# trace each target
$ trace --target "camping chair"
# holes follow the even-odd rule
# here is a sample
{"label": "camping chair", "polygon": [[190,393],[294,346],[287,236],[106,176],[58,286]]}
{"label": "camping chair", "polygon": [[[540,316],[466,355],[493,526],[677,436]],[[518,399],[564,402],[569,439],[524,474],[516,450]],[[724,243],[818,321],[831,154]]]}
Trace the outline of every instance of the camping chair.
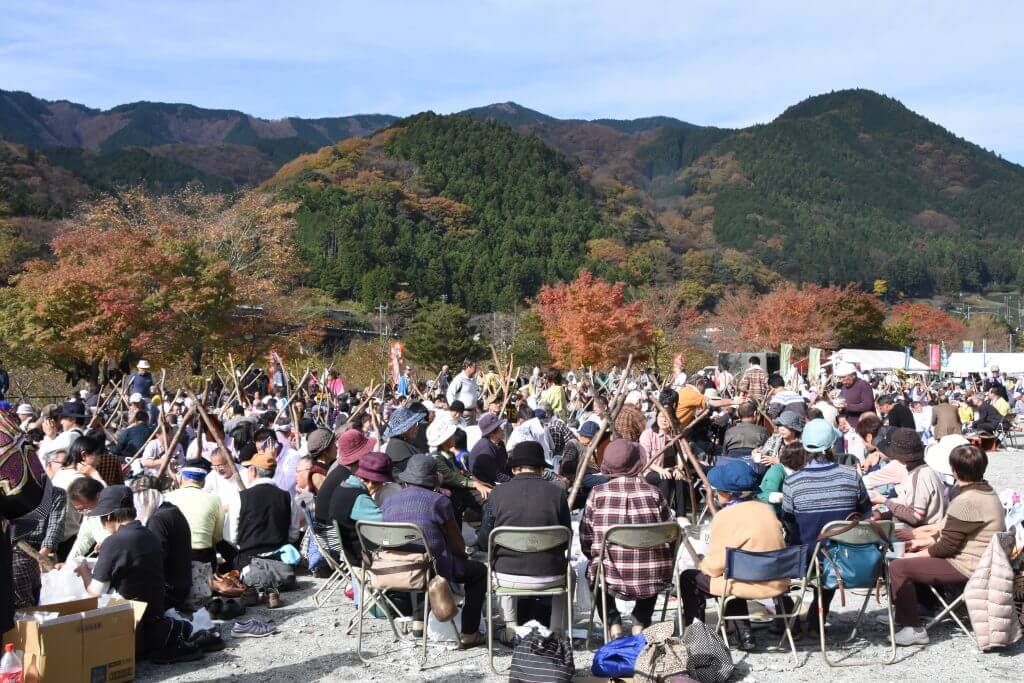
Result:
{"label": "camping chair", "polygon": [[[980,650],[975,635],[965,624],[955,610],[965,602],[965,595],[962,589],[958,596],[949,603],[945,595],[935,586],[930,586],[931,591],[938,601],[942,604],[943,608],[941,612],[928,622],[924,629],[929,630],[949,616],[954,621],[959,629],[969,638],[976,649]],[[1014,531],[1002,532],[994,534],[990,543],[990,548],[994,545],[998,547],[998,552],[1003,552],[1009,557],[1013,550],[1015,542],[1015,536]],[[963,584],[965,589],[967,584]]]}
{"label": "camping chair", "polygon": [[[572,570],[569,564],[569,552],[572,536],[572,530],[564,526],[525,527],[503,526],[492,530],[489,538],[487,554],[488,579],[487,594],[487,626],[489,665],[495,675],[501,675],[495,668],[493,660],[493,636],[494,632],[492,596],[527,597],[552,597],[565,594],[567,604],[567,613],[566,620],[567,638],[572,642],[573,615],[572,608]],[[560,585],[545,588],[531,589],[512,588],[495,585],[494,568],[494,553],[497,546],[521,553],[536,553],[549,550],[564,545],[566,556],[565,563],[566,569],[564,582]]]}
{"label": "camping chair", "polygon": [[[394,523],[358,521],[355,528],[363,551],[363,561],[358,582],[360,587],[361,603],[358,616],[357,654],[363,663],[370,663],[363,655],[361,650],[364,615],[368,612],[371,606],[369,594],[376,598],[376,603],[386,615],[396,640],[400,639],[394,623],[396,611],[389,610],[385,604],[386,598],[384,591],[374,588],[367,578],[367,573],[373,574],[370,559],[374,550],[401,550],[409,546],[417,546],[409,555],[420,555],[427,564],[423,585],[410,586],[406,589],[392,588],[388,590],[423,594],[424,603],[423,614],[423,649],[421,665],[425,663],[427,658],[429,611],[429,596],[427,586],[434,573],[434,560],[424,533],[418,525],[410,523]],[[460,642],[458,631],[453,621],[451,623],[456,633],[456,642]]]}
{"label": "camping chair", "polygon": [[828,658],[822,600],[823,566],[832,560],[823,560],[827,543],[840,551],[845,545],[850,552],[864,549],[864,546],[874,546],[880,555],[881,571],[868,582],[857,581],[841,572],[844,583],[836,590],[844,591],[848,589],[867,589],[864,601],[859,611],[852,630],[845,642],[850,642],[856,638],[857,630],[879,579],[884,581],[889,623],[890,657],[883,663],[892,664],[896,658],[895,623],[889,577],[889,562],[888,551],[891,547],[889,540],[893,532],[894,524],[890,521],[859,520],[855,521],[834,521],[825,525],[814,548],[804,585],[813,583],[817,594],[820,647],[823,658],[830,667],[872,665],[879,662],[868,660],[859,661],[833,660]]}
{"label": "camping chair", "polygon": [[315,523],[311,513],[308,508],[303,507],[302,509],[306,524],[311,540],[316,546],[321,556],[332,572],[325,582],[315,592],[312,597],[314,604],[319,608],[323,607],[335,593],[352,575],[339,561],[334,558],[326,544],[322,543],[315,530]]}
{"label": "camping chair", "polygon": [[[672,579],[665,591],[666,603],[673,588],[677,597],[681,595],[679,573],[675,571],[675,567],[682,530],[676,521],[668,522],[613,526],[605,532],[600,555],[597,559],[596,582],[603,608],[602,628],[604,637],[604,643],[608,643],[607,606],[607,589],[604,572],[604,561],[608,554],[609,547],[614,545],[631,549],[655,549],[669,544],[671,550],[672,564]],[[586,638],[586,646],[589,650],[591,632],[593,628],[597,595],[592,602]],[[681,600],[677,599],[676,609],[679,632],[682,633],[682,607]]]}
{"label": "camping chair", "polygon": [[[795,666],[799,666],[799,660],[792,635],[791,625],[798,616],[806,588],[805,568],[807,564],[807,546],[799,545],[774,551],[758,552],[747,551],[736,548],[726,548],[726,563],[724,577],[726,585],[725,593],[716,601],[720,628],[723,642],[728,647],[727,621],[749,620],[749,616],[726,616],[726,608],[730,600],[745,599],[729,594],[734,581],[759,582],[779,580],[800,580],[797,587],[798,597],[791,613],[775,613],[770,620],[782,619],[785,627],[785,636],[788,640]],[[778,598],[788,595],[792,589],[787,588],[772,598]]]}

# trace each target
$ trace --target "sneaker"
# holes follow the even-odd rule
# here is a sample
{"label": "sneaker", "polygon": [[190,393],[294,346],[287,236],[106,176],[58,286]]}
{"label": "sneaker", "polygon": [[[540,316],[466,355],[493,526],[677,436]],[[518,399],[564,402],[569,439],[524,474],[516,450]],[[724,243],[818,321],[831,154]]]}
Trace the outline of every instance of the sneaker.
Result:
{"label": "sneaker", "polygon": [[273,634],[277,632],[275,626],[253,619],[249,619],[236,622],[232,629],[232,635],[237,638],[249,637],[256,638],[262,638]]}
{"label": "sneaker", "polygon": [[155,652],[150,655],[150,661],[156,664],[172,664],[182,662],[190,662],[199,660],[204,657],[204,651],[197,646],[184,640],[183,642],[167,647]]}
{"label": "sneaker", "polygon": [[929,637],[926,630],[920,627],[905,627],[895,632],[895,643],[899,646],[925,645],[929,644]]}

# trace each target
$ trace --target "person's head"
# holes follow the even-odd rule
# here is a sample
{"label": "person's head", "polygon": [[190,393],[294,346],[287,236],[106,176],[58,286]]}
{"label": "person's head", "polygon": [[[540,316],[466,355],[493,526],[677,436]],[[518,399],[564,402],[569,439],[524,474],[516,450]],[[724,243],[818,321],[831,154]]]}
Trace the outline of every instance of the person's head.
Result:
{"label": "person's head", "polygon": [[806,423],[806,419],[801,415],[792,411],[783,411],[773,422],[776,426],[785,443],[789,443],[799,440]]}
{"label": "person's head", "polygon": [[885,395],[877,398],[877,405],[882,416],[888,415],[894,407],[895,401],[894,397],[891,395]]}
{"label": "person's head", "polygon": [[448,409],[453,420],[461,420],[466,408],[466,407],[461,400],[456,399],[449,405]]}
{"label": "person's head", "polygon": [[974,483],[982,481],[987,470],[988,460],[986,453],[975,445],[962,445],[953,449],[949,456],[949,463],[956,481],[961,485]]}
{"label": "person's head", "polygon": [[839,379],[842,385],[846,387],[851,387],[857,378],[857,372],[856,368],[853,364],[846,362],[839,362],[835,368],[835,374]]}
{"label": "person's head", "polygon": [[427,428],[425,436],[429,447],[438,451],[447,453],[453,451],[455,433],[459,430],[457,426],[452,420],[442,417],[433,421]]}
{"label": "person's head", "polygon": [[708,473],[708,480],[716,494],[719,503],[724,505],[736,499],[745,498],[758,489],[758,479],[750,464],[740,459],[730,459],[713,467]]}
{"label": "person's head", "polygon": [[888,435],[888,444],[885,453],[889,458],[902,462],[909,472],[924,462],[924,446],[920,436],[913,428],[895,428]]}
{"label": "person's head", "polygon": [[363,482],[371,496],[376,494],[386,483],[393,481],[393,464],[391,458],[382,452],[369,452],[360,459],[358,466],[353,474]]}
{"label": "person's head", "polygon": [[738,417],[744,422],[753,422],[756,414],[756,408],[753,402],[747,401],[738,406],[737,411]]}
{"label": "person's head", "polygon": [[468,450],[467,445],[468,441],[467,434],[462,428],[456,429],[456,430],[452,440],[452,448],[457,453],[463,452]]}
{"label": "person's head", "polygon": [[97,480],[91,477],[79,477],[71,482],[68,486],[67,491],[67,496],[69,504],[80,514],[87,514],[91,512],[96,505],[99,495],[104,489],[103,484]]}
{"label": "person's head", "polygon": [[226,478],[230,476],[230,470],[227,461],[227,457],[224,452],[219,447],[212,451],[210,458],[211,470],[222,477]]}
{"label": "person's head", "polygon": [[562,376],[559,370],[553,367],[548,369],[545,373],[545,378],[549,384],[556,385],[561,385],[563,382]]}
{"label": "person's head", "polygon": [[665,434],[672,426],[671,419],[667,411],[661,411],[659,410],[656,417],[656,423],[660,432]]}
{"label": "person's head", "polygon": [[809,458],[807,453],[800,442],[795,442],[784,445],[779,455],[779,462],[789,471],[794,472],[803,468]]}
{"label": "person's head", "polygon": [[752,367],[756,366],[759,367],[760,365],[760,360],[759,358],[755,356],[751,356],[748,360],[750,366]]}
{"label": "person's head", "polygon": [[1000,375],[1000,368],[996,365],[992,365],[989,369],[991,377],[998,378]]}
{"label": "person's head", "polygon": [[110,533],[114,533],[121,525],[136,520],[136,512],[133,492],[126,486],[122,485],[108,486],[100,492],[90,515],[99,518],[104,528]]}
{"label": "person's head", "polygon": [[638,477],[643,469],[643,449],[635,442],[620,438],[614,441],[606,448],[601,468],[601,473],[611,478],[620,477]]}
{"label": "person's head", "polygon": [[264,449],[256,452],[251,459],[242,464],[248,468],[250,475],[250,480],[263,478],[264,479],[273,478],[276,471],[277,464],[276,455],[271,455],[269,451]]}
{"label": "person's head", "polygon": [[521,424],[533,418],[533,411],[526,402],[521,402],[517,407],[517,423]]}
{"label": "person's head", "polygon": [[987,390],[987,399],[991,402],[998,400],[1001,396],[1000,392],[994,387]]}
{"label": "person's head", "polygon": [[264,454],[276,460],[277,456],[282,449],[282,445],[275,431],[269,428],[261,428],[255,432],[254,437],[257,453]]}
{"label": "person's head", "polygon": [[487,404],[486,408],[487,412],[493,415],[498,416],[500,415],[502,402],[495,398],[490,400]]}
{"label": "person's head", "polygon": [[466,376],[471,378],[476,374],[477,368],[475,361],[467,360],[463,364],[464,372]]}
{"label": "person's head", "polygon": [[144,375],[150,373],[150,363],[144,359],[140,359],[137,364],[137,369],[138,373]]}
{"label": "person's head", "polygon": [[785,387],[785,381],[781,374],[776,372],[771,374],[768,379],[768,386],[773,389],[779,389]]}
{"label": "person's head", "polygon": [[508,459],[508,463],[514,474],[529,473],[539,474],[546,468],[546,462],[543,447],[535,441],[523,441],[516,445]]}
{"label": "person's head", "polygon": [[487,439],[495,444],[504,441],[504,432],[501,428],[501,419],[494,414],[488,412],[481,416],[477,426],[480,430],[481,438]]}
{"label": "person's head", "polygon": [[328,429],[320,428],[312,431],[307,438],[307,451],[314,459],[324,463],[332,463],[337,457],[337,438],[334,432]]}
{"label": "person's head", "polygon": [[873,413],[863,413],[860,417],[857,425],[855,431],[868,445],[872,445],[879,432],[882,425],[882,421],[880,417]]}
{"label": "person's head", "polygon": [[148,411],[142,408],[135,412],[132,419],[133,424],[140,424],[145,425],[149,423],[149,415]]}
{"label": "person's head", "polygon": [[63,404],[60,413],[60,424],[63,430],[67,431],[77,426],[83,426],[85,417],[83,405],[76,401],[68,401]]}
{"label": "person's head", "polygon": [[104,445],[100,439],[86,435],[81,435],[75,439],[70,448],[69,453],[70,457],[74,464],[84,464],[93,467],[97,466],[103,451]]}
{"label": "person's head", "polygon": [[589,420],[582,424],[579,430],[579,440],[581,444],[585,446],[590,444],[593,439],[597,434],[599,430],[599,426],[597,422]]}
{"label": "person's head", "polygon": [[189,484],[202,487],[211,470],[211,464],[201,457],[186,460],[179,474],[183,485]]}
{"label": "person's head", "polygon": [[839,431],[826,420],[820,418],[809,421],[801,435],[801,442],[805,450],[809,453],[813,459],[821,461],[830,461],[832,448],[839,436]]}
{"label": "person's head", "polygon": [[428,454],[414,454],[408,461],[404,470],[398,474],[398,479],[405,484],[435,490],[439,484],[437,464],[434,458]]}
{"label": "person's head", "polygon": [[594,414],[600,417],[605,417],[608,413],[608,400],[603,396],[598,396],[594,398],[593,405]]}

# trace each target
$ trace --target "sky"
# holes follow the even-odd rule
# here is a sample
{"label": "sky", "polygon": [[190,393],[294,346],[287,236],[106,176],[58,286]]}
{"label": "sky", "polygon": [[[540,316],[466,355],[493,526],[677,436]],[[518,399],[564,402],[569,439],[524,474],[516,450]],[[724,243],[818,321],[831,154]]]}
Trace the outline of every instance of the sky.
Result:
{"label": "sky", "polygon": [[163,2],[0,0],[0,88],[22,90],[47,99],[66,99],[101,109],[139,100],[189,103],[204,107],[235,109],[266,118],[381,113],[406,115],[429,109],[443,113],[509,100],[560,118],[629,118],[664,114],[699,124],[738,127],[768,121],[807,96],[858,86],[890,95],[953,132],[1018,163],[1024,163],[1024,3],[917,1],[748,2],[559,0],[427,0],[408,2],[175,0]]}

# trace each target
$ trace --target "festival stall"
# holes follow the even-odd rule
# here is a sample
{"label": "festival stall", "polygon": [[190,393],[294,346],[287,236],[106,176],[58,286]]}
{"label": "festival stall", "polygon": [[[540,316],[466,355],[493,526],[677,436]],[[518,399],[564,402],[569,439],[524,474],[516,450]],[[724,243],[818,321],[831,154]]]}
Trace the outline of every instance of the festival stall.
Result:
{"label": "festival stall", "polygon": [[829,363],[823,365],[839,362],[848,362],[854,364],[863,372],[891,370],[906,370],[910,372],[928,372],[929,368],[926,364],[912,357],[909,358],[909,365],[907,365],[905,353],[900,351],[853,349],[841,349],[833,353]]}
{"label": "festival stall", "polygon": [[970,353],[957,352],[949,354],[947,366],[943,368],[945,371],[961,377],[974,373],[987,375],[993,365],[998,366],[1001,372],[1007,374],[1024,374],[1024,353]]}

